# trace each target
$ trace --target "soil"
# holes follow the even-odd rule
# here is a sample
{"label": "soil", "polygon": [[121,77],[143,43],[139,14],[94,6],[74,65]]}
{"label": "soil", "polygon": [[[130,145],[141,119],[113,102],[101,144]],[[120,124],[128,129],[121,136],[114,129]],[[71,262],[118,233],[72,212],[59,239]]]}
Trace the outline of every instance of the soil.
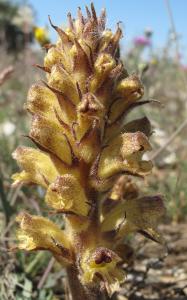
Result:
{"label": "soil", "polygon": [[160,229],[167,243],[167,247],[164,247],[151,241],[144,241],[146,240],[138,235],[134,243],[137,249],[136,258],[132,266],[127,267],[127,277],[124,285],[121,289],[119,296],[116,298],[119,300],[181,300],[187,300],[187,223],[177,224],[162,225]]}

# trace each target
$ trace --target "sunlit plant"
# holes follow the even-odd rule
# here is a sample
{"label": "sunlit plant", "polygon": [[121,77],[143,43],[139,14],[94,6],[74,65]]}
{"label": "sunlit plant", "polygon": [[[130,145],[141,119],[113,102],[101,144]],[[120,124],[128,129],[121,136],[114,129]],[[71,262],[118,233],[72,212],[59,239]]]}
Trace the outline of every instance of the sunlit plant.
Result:
{"label": "sunlit plant", "polygon": [[29,137],[38,148],[18,147],[13,155],[23,170],[13,175],[14,185],[32,183],[42,186],[46,190],[45,201],[48,207],[61,216],[65,225],[63,229],[59,227],[47,218],[40,216],[33,216],[27,213],[22,213],[16,218],[20,225],[17,235],[19,243],[18,247],[27,251],[38,250],[49,250],[61,265],[66,268],[72,299],[108,299],[125,279],[125,273],[122,266],[124,262],[128,262],[130,248],[125,242],[125,238],[131,233],[138,232],[157,242],[162,242],[162,238],[156,228],[158,219],[165,211],[161,196],[145,196],[141,195],[131,176],[143,177],[151,171],[153,163],[143,158],[144,153],[151,150],[149,139],[151,128],[149,120],[145,117],[126,123],[126,115],[133,109],[150,101],[141,99],[144,93],[144,89],[138,76],[128,74],[119,56],[119,42],[123,33],[118,25],[115,33],[105,28],[106,15],[104,9],[98,18],[92,3],[90,11],[86,6],[86,17],[83,16],[80,8],[78,8],[78,16],[75,20],[68,14],[69,27],[64,31],[51,23],[52,27],[57,31],[59,37],[56,44],[46,46],[47,52],[44,61],[44,66],[38,66],[46,72],[46,83],[33,85],[29,91],[26,106],[27,110],[32,114],[32,123]]}

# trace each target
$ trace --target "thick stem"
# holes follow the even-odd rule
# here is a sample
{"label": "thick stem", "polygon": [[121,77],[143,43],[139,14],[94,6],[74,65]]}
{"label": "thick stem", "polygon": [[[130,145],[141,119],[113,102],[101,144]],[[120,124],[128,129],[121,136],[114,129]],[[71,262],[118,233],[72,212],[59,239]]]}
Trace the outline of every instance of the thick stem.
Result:
{"label": "thick stem", "polygon": [[91,288],[85,287],[83,286],[78,278],[78,270],[74,267],[70,267],[68,268],[67,269],[67,275],[69,288],[71,295],[71,300],[108,300],[110,299],[106,294],[105,292],[101,292],[99,289],[95,288]]}

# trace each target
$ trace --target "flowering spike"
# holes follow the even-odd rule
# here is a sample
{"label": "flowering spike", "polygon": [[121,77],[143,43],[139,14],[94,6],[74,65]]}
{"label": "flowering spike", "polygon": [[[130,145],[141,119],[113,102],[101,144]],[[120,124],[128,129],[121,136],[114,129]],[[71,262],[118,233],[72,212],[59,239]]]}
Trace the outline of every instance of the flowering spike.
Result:
{"label": "flowering spike", "polygon": [[122,31],[118,25],[115,33],[105,28],[106,24],[106,13],[104,9],[98,18],[93,3],[90,9],[86,7],[86,17],[78,7],[77,19],[73,19],[69,12],[68,16],[69,28],[63,29],[53,24],[49,16],[49,22],[58,34],[58,39],[55,45],[48,45],[43,66],[35,65],[46,72],[46,80],[41,84],[34,84],[29,91],[25,107],[32,116],[32,123],[29,137],[39,149],[20,147],[13,153],[13,157],[18,161],[22,171],[13,175],[14,184],[25,183],[32,183],[40,185],[46,190],[45,202],[55,213],[64,215],[65,228],[62,230],[49,220],[39,216],[32,216],[23,212],[17,219],[20,224],[20,229],[18,233],[18,247],[29,251],[40,249],[49,250],[62,265],[66,265],[67,273],[73,274],[69,279],[73,299],[95,300],[100,298],[103,286],[110,296],[125,278],[121,263],[128,262],[128,257],[132,257],[132,251],[130,247],[122,242],[129,233],[138,232],[157,242],[163,242],[156,228],[158,219],[165,211],[162,198],[158,196],[141,196],[138,188],[128,175],[144,177],[152,170],[152,162],[144,159],[144,154],[151,150],[149,139],[152,132],[150,122],[146,117],[128,122],[124,118],[133,109],[153,100],[142,100],[144,89],[142,83],[136,74],[128,74],[119,58],[119,43],[122,36]]}

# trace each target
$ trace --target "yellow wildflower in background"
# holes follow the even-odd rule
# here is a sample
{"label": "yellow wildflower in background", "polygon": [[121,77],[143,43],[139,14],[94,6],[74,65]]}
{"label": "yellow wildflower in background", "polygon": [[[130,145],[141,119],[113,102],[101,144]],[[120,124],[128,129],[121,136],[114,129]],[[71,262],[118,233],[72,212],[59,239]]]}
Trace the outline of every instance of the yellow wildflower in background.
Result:
{"label": "yellow wildflower in background", "polygon": [[37,42],[42,46],[43,46],[48,43],[50,42],[49,35],[49,34],[46,28],[40,27],[34,27],[34,36]]}

